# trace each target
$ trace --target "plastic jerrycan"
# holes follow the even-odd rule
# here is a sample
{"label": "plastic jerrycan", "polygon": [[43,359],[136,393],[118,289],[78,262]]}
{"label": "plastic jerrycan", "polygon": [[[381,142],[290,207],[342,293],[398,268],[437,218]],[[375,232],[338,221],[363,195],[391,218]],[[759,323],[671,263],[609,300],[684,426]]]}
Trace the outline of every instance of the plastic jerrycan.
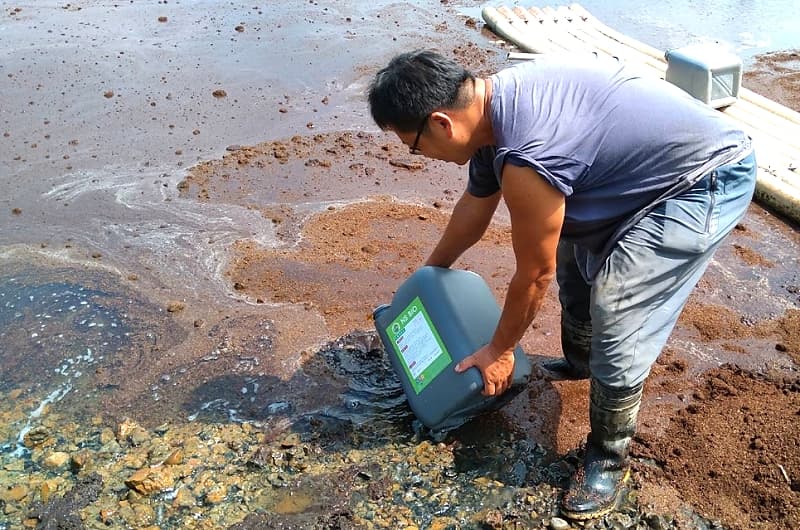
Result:
{"label": "plastic jerrycan", "polygon": [[508,402],[525,387],[531,372],[531,363],[519,345],[515,349],[515,366],[512,386],[499,397],[482,396],[483,382],[479,369],[473,367],[462,373],[455,372],[455,365],[491,340],[500,317],[501,310],[488,285],[479,275],[469,271],[428,266],[424,266],[412,274],[397,290],[390,305],[381,305],[372,312],[376,328],[392,365],[400,380],[412,411],[422,424],[434,431],[451,429],[459,426],[481,412],[498,408]]}

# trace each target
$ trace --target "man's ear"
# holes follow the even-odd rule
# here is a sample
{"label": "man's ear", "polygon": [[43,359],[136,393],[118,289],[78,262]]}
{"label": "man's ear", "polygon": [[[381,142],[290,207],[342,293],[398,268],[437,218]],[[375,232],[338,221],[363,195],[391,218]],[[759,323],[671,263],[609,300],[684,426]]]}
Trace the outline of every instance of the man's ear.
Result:
{"label": "man's ear", "polygon": [[436,131],[437,134],[444,133],[448,139],[453,137],[453,127],[454,125],[452,117],[444,112],[436,111],[430,114],[430,128]]}

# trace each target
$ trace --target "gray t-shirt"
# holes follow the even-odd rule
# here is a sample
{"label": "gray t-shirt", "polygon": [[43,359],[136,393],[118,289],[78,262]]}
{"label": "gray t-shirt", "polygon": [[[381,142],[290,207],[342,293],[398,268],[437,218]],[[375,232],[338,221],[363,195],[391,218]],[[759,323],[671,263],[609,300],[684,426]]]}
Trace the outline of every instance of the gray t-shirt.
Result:
{"label": "gray t-shirt", "polygon": [[499,191],[503,164],[531,167],[567,198],[562,238],[603,259],[620,235],[656,204],[685,190],[713,169],[746,156],[751,150],[750,139],[727,118],[663,80],[641,76],[617,61],[588,57],[547,59],[521,63],[492,76],[491,118],[496,145],[484,147],[475,154],[470,163],[468,191],[477,196],[487,196]]}

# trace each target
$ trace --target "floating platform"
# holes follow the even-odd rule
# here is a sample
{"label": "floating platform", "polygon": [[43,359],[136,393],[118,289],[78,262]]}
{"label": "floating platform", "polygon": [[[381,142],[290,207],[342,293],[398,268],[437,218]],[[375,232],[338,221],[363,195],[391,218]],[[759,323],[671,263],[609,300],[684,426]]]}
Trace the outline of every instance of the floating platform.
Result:
{"label": "floating platform", "polygon": [[[620,33],[605,25],[578,4],[555,7],[484,7],[482,15],[489,29],[518,48],[520,52],[509,52],[509,60],[533,59],[538,54],[559,54],[592,53],[612,57],[641,70],[643,74],[664,78],[667,67],[664,52]],[[739,92],[739,100],[720,111],[744,129],[754,141],[758,163],[756,199],[781,214],[796,222],[800,222],[800,113],[786,107],[742,87]]]}

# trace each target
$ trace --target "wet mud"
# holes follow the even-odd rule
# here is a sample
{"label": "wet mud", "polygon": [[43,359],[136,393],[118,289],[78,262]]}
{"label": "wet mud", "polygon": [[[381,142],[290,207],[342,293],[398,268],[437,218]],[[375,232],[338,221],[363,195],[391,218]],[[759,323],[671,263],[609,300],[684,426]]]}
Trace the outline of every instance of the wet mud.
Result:
{"label": "wet mud", "polygon": [[[418,429],[373,330],[370,314],[430,252],[464,186],[465,169],[412,156],[392,135],[375,130],[366,113],[363,92],[370,77],[393,53],[423,45],[438,49],[483,75],[505,64],[505,49],[481,24],[444,2],[433,7],[401,4],[300,4],[275,19],[267,9],[199,2],[191,17],[173,3],[110,7],[93,1],[59,6],[3,8],[8,35],[61,36],[49,56],[33,45],[12,56],[0,72],[13,107],[2,117],[3,170],[11,176],[0,217],[0,528],[557,528],[557,499],[578,462],[588,427],[588,384],[534,382],[507,406],[436,439]],[[725,243],[694,293],[648,382],[634,446],[634,475],[618,511],[583,528],[800,528],[800,389],[800,234],[791,226],[756,204]],[[514,270],[507,217],[502,211],[484,239],[456,264],[482,274],[500,299]],[[799,110],[796,51],[759,56],[744,78],[747,87]],[[534,361],[560,355],[556,287],[521,344]],[[122,39],[108,30],[120,23]],[[284,74],[264,65],[286,65]]]}
{"label": "wet mud", "polygon": [[756,57],[753,65],[744,72],[743,79],[743,85],[768,98],[781,103],[786,106],[795,110],[800,108],[800,50],[787,50],[763,54]]}

